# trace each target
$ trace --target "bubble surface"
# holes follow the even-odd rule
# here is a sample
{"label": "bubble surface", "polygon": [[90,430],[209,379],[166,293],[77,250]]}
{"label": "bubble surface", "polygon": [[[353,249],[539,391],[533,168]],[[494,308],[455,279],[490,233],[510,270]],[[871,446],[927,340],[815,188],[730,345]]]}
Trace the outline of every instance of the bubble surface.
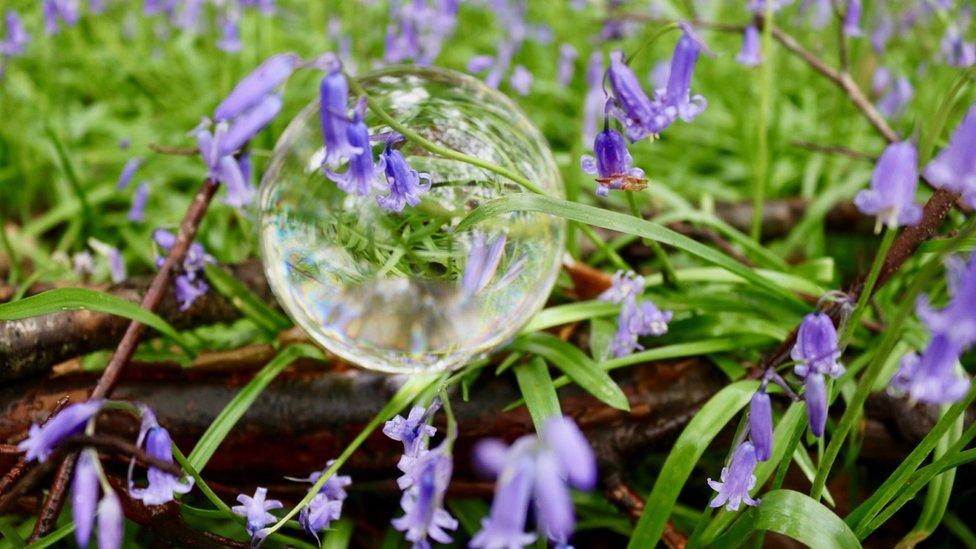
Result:
{"label": "bubble surface", "polygon": [[[499,174],[456,160],[434,155],[408,139],[399,149],[413,169],[430,175],[432,187],[419,204],[394,214],[378,206],[377,197],[386,194],[387,181],[380,171],[376,189],[368,196],[348,195],[324,174],[321,165],[324,152],[318,101],[314,101],[291,122],[277,144],[261,185],[258,202],[262,259],[269,283],[288,315],[316,341],[344,359],[366,368],[391,372],[429,372],[455,368],[509,341],[546,302],[558,272],[565,236],[564,220],[538,213],[516,212],[497,215],[458,232],[457,223],[479,205],[523,189]],[[518,172],[552,196],[562,197],[564,192],[558,169],[543,138],[511,100],[472,77],[444,69],[407,67],[382,70],[358,79],[369,96],[399,123],[436,144]],[[370,110],[364,119],[373,136],[392,130]],[[376,141],[373,150],[377,156],[385,144]]]}

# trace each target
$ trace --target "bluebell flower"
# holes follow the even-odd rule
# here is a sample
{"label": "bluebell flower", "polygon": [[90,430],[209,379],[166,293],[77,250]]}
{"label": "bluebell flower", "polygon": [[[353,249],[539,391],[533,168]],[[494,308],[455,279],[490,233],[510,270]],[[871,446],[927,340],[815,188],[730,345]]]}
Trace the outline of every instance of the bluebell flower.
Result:
{"label": "bluebell flower", "polygon": [[74,404],[65,408],[43,425],[33,424],[28,431],[28,437],[17,445],[17,449],[25,453],[24,460],[44,462],[56,446],[66,438],[79,433],[83,430],[86,423],[100,411],[104,403],[100,398]]}
{"label": "bluebell flower", "polygon": [[599,129],[598,125],[599,121],[604,115],[608,98],[602,84],[604,71],[602,52],[594,51],[589,58],[586,71],[587,93],[584,100],[583,111],[583,135],[584,143],[588,144],[593,143]]}
{"label": "bluebell flower", "polygon": [[916,353],[911,353],[902,359],[899,370],[890,383],[895,390],[909,394],[911,401],[929,404],[945,404],[960,400],[969,390],[970,380],[957,372],[957,364],[963,347],[944,334],[936,333],[920,358]]}
{"label": "bluebell flower", "polygon": [[494,65],[495,59],[492,55],[474,55],[469,60],[467,66],[467,72],[476,73],[484,71],[490,68]]}
{"label": "bluebell flower", "polygon": [[863,9],[861,0],[847,0],[847,6],[843,21],[843,31],[846,36],[851,37],[857,37],[862,35],[861,24],[861,18]]}
{"label": "bluebell flower", "polygon": [[935,310],[929,305],[927,296],[921,296],[916,305],[916,311],[919,317],[933,333],[943,335],[955,345],[963,349],[971,347],[976,341],[976,282],[976,253],[972,253],[967,264],[957,257],[950,258],[948,265],[948,286],[951,299],[946,307],[940,310]]}
{"label": "bluebell flower", "polygon": [[320,111],[325,150],[324,164],[331,165],[338,165],[342,159],[346,159],[363,152],[361,148],[350,144],[348,138],[348,128],[351,123],[347,115],[348,95],[348,82],[339,67],[335,67],[322,78],[320,86]]}
{"label": "bluebell flower", "polygon": [[599,184],[596,191],[597,196],[607,196],[610,189],[617,189],[631,191],[639,191],[646,188],[647,182],[643,170],[632,166],[632,157],[627,148],[625,140],[621,134],[605,125],[605,129],[595,137],[593,146],[595,157],[587,155],[581,157],[581,167],[586,174],[597,175],[596,180]]}
{"label": "bluebell flower", "polygon": [[[208,177],[223,184],[228,190],[223,202],[236,207],[242,207],[250,204],[253,200],[256,190],[253,186],[244,176],[239,163],[230,153],[237,149],[229,148],[234,146],[239,147],[244,145],[239,140],[245,134],[246,126],[240,126],[234,138],[236,142],[225,145],[224,143],[228,130],[226,123],[219,123],[213,135],[208,129],[200,128],[196,131],[198,146],[203,161],[208,171]],[[261,121],[257,116],[267,114],[270,110],[265,110],[243,123],[253,128],[253,124]],[[274,100],[266,107],[274,108]]]}
{"label": "bluebell flower", "polygon": [[406,205],[415,206],[420,203],[420,196],[430,190],[432,183],[430,173],[419,173],[409,165],[400,151],[392,148],[391,143],[387,142],[383,154],[384,169],[389,188],[389,195],[376,197],[378,204],[383,208],[391,212],[401,212]]}
{"label": "bluebell flower", "polygon": [[921,220],[922,208],[914,200],[918,180],[917,153],[915,145],[908,141],[891,144],[887,147],[878,161],[872,175],[871,188],[860,191],[853,202],[863,214],[877,216],[877,231],[883,223],[892,229],[902,226],[917,224]]}
{"label": "bluebell flower", "polygon": [[284,53],[271,56],[238,83],[234,88],[217,107],[214,112],[214,118],[217,122],[228,120],[239,116],[260,103],[286,82],[300,62],[300,58],[294,53]]}
{"label": "bluebell flower", "polygon": [[752,396],[749,413],[749,437],[754,446],[756,457],[759,461],[767,461],[772,456],[773,436],[773,422],[770,397],[763,386]]}
{"label": "bluebell flower", "polygon": [[[172,501],[175,494],[184,494],[190,491],[193,485],[193,479],[189,477],[182,479],[149,465],[147,473],[148,485],[144,488],[136,488],[133,482],[132,477],[135,462],[134,457],[129,466],[129,493],[134,498],[140,500],[147,505],[159,505]],[[149,409],[144,409],[142,423],[136,445],[144,448],[149,455],[159,460],[169,463],[173,463],[172,448],[172,440],[167,430],[158,424],[154,414]]]}
{"label": "bluebell flower", "polygon": [[831,0],[803,0],[800,7],[800,11],[803,16],[808,18],[811,27],[817,30],[824,28],[830,20],[833,12],[833,8],[831,4]]}
{"label": "bluebell flower", "polygon": [[962,33],[954,26],[949,26],[942,40],[940,52],[943,60],[950,66],[964,68],[976,64],[976,43],[966,41]]}
{"label": "bluebell flower", "polygon": [[404,512],[403,516],[392,520],[393,528],[405,533],[406,539],[414,543],[414,548],[429,547],[428,538],[440,543],[449,543],[453,540],[445,530],[455,530],[459,522],[443,508],[444,495],[450,482],[452,471],[452,462],[443,445],[425,453],[414,463],[411,473],[412,482],[401,498],[401,506]]}
{"label": "bluebell flower", "polygon": [[875,52],[879,55],[884,55],[888,43],[894,34],[895,28],[892,18],[886,13],[882,13],[876,22],[875,26],[870,35],[870,41]]}
{"label": "bluebell flower", "polygon": [[368,196],[373,188],[378,185],[378,172],[383,171],[385,167],[385,158],[380,157],[378,164],[374,164],[369,132],[361,116],[358,112],[352,123],[347,129],[347,138],[350,145],[361,150],[359,154],[353,154],[349,159],[347,171],[338,174],[325,165],[324,171],[328,178],[337,184],[340,189],[347,193],[362,196]]}
{"label": "bluebell flower", "polygon": [[[174,284],[175,294],[181,310],[187,310],[193,303],[197,299],[206,293],[209,287],[204,278],[204,267],[216,261],[204,249],[200,244],[195,242],[190,244],[182,264],[182,272],[175,277]],[[167,253],[175,243],[176,237],[173,233],[158,228],[153,234],[153,240]],[[166,259],[162,255],[156,258],[157,266],[161,266]]]}
{"label": "bluebell flower", "polygon": [[238,495],[237,500],[241,505],[234,506],[231,510],[237,515],[246,518],[246,530],[253,539],[259,539],[263,537],[261,532],[267,525],[276,521],[276,517],[267,511],[283,508],[281,501],[267,499],[267,489],[263,487],[257,487],[253,496],[242,494]]}
{"label": "bluebell flower", "polygon": [[97,517],[98,521],[98,533],[99,549],[120,549],[122,546],[124,531],[124,517],[120,502],[114,492],[107,492],[103,496],[98,505]]}
{"label": "bluebell flower", "polygon": [[126,162],[118,179],[117,186],[118,191],[124,190],[129,185],[138,169],[143,164],[143,159],[140,157],[133,157]]}
{"label": "bluebell flower", "polygon": [[898,118],[903,112],[905,108],[912,98],[914,93],[913,87],[907,77],[898,77],[892,84],[885,95],[877,102],[877,108],[883,115],[889,118]]}
{"label": "bluebell flower", "polygon": [[12,57],[22,55],[30,39],[30,34],[27,32],[17,11],[11,9],[6,12],[5,19],[5,34],[4,38],[0,43],[0,56],[5,56]]}
{"label": "bluebell flower", "polygon": [[591,447],[576,425],[568,418],[554,417],[547,421],[540,436],[523,436],[508,447],[498,441],[482,441],[475,447],[475,454],[481,468],[497,478],[495,493],[489,517],[482,520],[482,529],[472,538],[470,546],[475,548],[520,547],[532,542],[536,536],[524,531],[530,502],[534,502],[535,515],[541,531],[552,541],[561,545],[567,542],[575,527],[575,520],[569,487],[587,490],[592,489],[596,481],[596,461]]}
{"label": "bluebell flower", "polygon": [[970,207],[976,208],[976,105],[973,105],[953,134],[947,147],[942,150],[926,167],[923,174],[928,182],[936,188],[944,188],[960,194]]}
{"label": "bluebell flower", "polygon": [[72,268],[77,275],[82,276],[91,275],[93,272],[95,267],[94,258],[88,250],[83,250],[72,256]]}
{"label": "bluebell flower", "polygon": [[234,119],[227,132],[218,143],[218,154],[222,157],[229,155],[239,150],[270,123],[279,114],[282,107],[282,100],[276,93],[266,96],[260,101]]}
{"label": "bluebell flower", "polygon": [[382,431],[387,437],[403,443],[405,455],[416,457],[426,448],[427,439],[436,433],[436,428],[429,424],[430,419],[437,408],[438,404],[432,404],[429,409],[421,406],[412,407],[407,418],[398,415],[385,423]]}
{"label": "bluebell flower", "polygon": [[112,282],[117,284],[123,282],[127,277],[127,270],[121,252],[116,248],[112,247],[108,247],[108,254],[107,256],[109,261],[110,275]]}
{"label": "bluebell flower", "polygon": [[760,38],[758,29],[753,25],[749,25],[745,30],[743,36],[743,43],[742,48],[736,58],[737,62],[745,66],[756,66],[761,64],[762,60]]}
{"label": "bluebell flower", "polygon": [[749,0],[747,8],[754,13],[760,15],[765,14],[767,7],[767,3],[771,3],[770,9],[774,12],[778,11],[784,7],[793,3],[793,0]]}
{"label": "bluebell flower", "polygon": [[42,13],[44,22],[45,34],[50,36],[58,33],[60,29],[59,20],[59,11],[58,0],[43,0],[42,5]]}
{"label": "bluebell flower", "polygon": [[136,192],[133,197],[130,209],[127,218],[129,221],[138,222],[142,222],[144,219],[145,209],[148,199],[149,187],[149,183],[144,181],[137,188]]}
{"label": "bluebell flower", "polygon": [[488,242],[483,232],[477,231],[472,235],[472,245],[465,264],[461,282],[462,293],[466,296],[473,296],[485,288],[494,276],[504,252],[507,236],[503,233]]}
{"label": "bluebell flower", "polygon": [[668,108],[665,115],[672,120],[675,115],[688,123],[707,108],[707,101],[700,95],[691,96],[691,82],[697,59],[702,51],[708,52],[707,47],[688,24],[682,23],[683,34],[676,45],[672,58],[668,83],[665,93],[665,102]]}
{"label": "bluebell flower", "polygon": [[734,450],[730,464],[722,469],[720,476],[720,481],[707,480],[709,486],[717,492],[716,496],[709,502],[710,507],[716,508],[724,505],[728,511],[737,511],[742,503],[752,506],[759,504],[759,500],[752,499],[748,492],[755,487],[756,479],[754,472],[757,462],[754,445],[748,441],[744,441]]}
{"label": "bluebell flower", "polygon": [[611,52],[610,57],[610,67],[608,71],[608,78],[613,94],[613,100],[608,111],[622,123],[630,141],[636,141],[663,130],[666,125],[659,124],[660,106],[654,104],[642,88],[638,79],[630,67],[625,63],[624,54],[620,50]]}
{"label": "bluebell flower", "polygon": [[390,2],[391,24],[387,26],[384,57],[386,63],[400,63],[411,60],[420,65],[430,65],[442,49],[444,43],[455,31],[459,0],[399,0]]}
{"label": "bluebell flower", "polygon": [[652,335],[659,336],[667,332],[667,325],[673,316],[671,311],[660,311],[651,300],[638,301],[638,297],[643,290],[643,278],[632,273],[625,273],[619,271],[614,275],[611,287],[600,295],[601,300],[622,304],[618,319],[618,329],[611,344],[611,348],[617,357],[628,355],[636,349],[644,349],[637,341],[640,336]]}
{"label": "bluebell flower", "polygon": [[533,76],[531,72],[522,65],[516,65],[510,78],[509,83],[516,92],[521,95],[527,95],[530,91],[533,81]]}
{"label": "bluebell flower", "polygon": [[575,65],[578,55],[576,50],[570,43],[562,43],[559,49],[559,57],[557,69],[557,82],[562,86],[568,86],[572,81],[575,70]]}
{"label": "bluebell flower", "polygon": [[242,47],[240,39],[240,14],[237,10],[232,8],[223,13],[218,19],[218,24],[220,31],[220,37],[216,43],[217,48],[228,53],[235,53],[241,51]]}
{"label": "bluebell flower", "polygon": [[[345,487],[351,484],[351,477],[344,475],[334,474],[328,478],[309,504],[299,512],[299,522],[305,531],[317,539],[320,532],[329,528],[332,522],[340,518],[347,494]],[[312,483],[317,482],[325,471],[313,473],[306,479],[299,479]],[[335,460],[331,460],[326,464],[327,469],[332,466]]]}
{"label": "bluebell flower", "polygon": [[828,407],[827,394],[824,376],[818,372],[811,372],[805,377],[804,382],[805,391],[804,396],[807,406],[808,420],[811,431],[815,436],[819,437],[823,435],[825,428]]}
{"label": "bluebell flower", "polygon": [[204,6],[205,0],[184,0],[180,7],[179,11],[173,16],[172,21],[174,25],[178,28],[189,31],[195,31],[198,27],[201,13]]}
{"label": "bluebell flower", "polygon": [[818,312],[806,315],[801,324],[798,331],[796,342],[791,352],[791,359],[798,363],[794,368],[794,373],[803,379],[812,373],[824,374],[836,378],[843,374],[845,368],[838,362],[841,354],[836,329],[828,315]]}
{"label": "bluebell flower", "polygon": [[75,538],[79,547],[87,547],[89,542],[95,521],[96,511],[99,492],[99,482],[97,470],[97,453],[91,449],[85,449],[80,454],[75,469],[72,482],[72,517],[75,527]]}

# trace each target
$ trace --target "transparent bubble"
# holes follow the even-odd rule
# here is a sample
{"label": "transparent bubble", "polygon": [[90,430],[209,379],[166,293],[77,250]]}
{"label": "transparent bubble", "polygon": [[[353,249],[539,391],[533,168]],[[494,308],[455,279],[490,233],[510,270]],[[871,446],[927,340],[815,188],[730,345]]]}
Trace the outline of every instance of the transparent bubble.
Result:
{"label": "transparent bubble", "polygon": [[[422,372],[454,368],[509,341],[547,299],[558,271],[565,233],[563,220],[539,213],[515,212],[491,217],[462,232],[455,229],[463,217],[482,203],[523,189],[506,178],[464,162],[437,156],[408,140],[399,149],[414,170],[431,174],[432,187],[420,204],[392,214],[378,206],[376,197],[388,193],[380,187],[368,197],[344,193],[320,168],[324,153],[318,101],[305,108],[290,124],[276,146],[259,195],[262,256],[269,283],[288,314],[317,342],[346,360],[370,369],[394,372]],[[411,67],[382,70],[359,79],[369,95],[397,121],[437,144],[516,171],[553,196],[563,196],[562,180],[544,139],[510,100],[472,77],[440,69]],[[370,110],[365,119],[372,135],[391,130]],[[377,140],[373,150],[378,156],[384,145]]]}

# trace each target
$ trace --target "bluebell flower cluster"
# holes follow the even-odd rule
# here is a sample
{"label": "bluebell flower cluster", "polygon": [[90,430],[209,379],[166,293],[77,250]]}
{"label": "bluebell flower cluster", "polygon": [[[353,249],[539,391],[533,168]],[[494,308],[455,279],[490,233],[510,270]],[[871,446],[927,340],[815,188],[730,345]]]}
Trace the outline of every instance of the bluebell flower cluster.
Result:
{"label": "bluebell flower cluster", "polygon": [[386,31],[384,61],[391,64],[403,63],[411,61],[420,65],[430,65],[440,52],[446,40],[453,36],[457,23],[457,14],[460,0],[395,0],[390,3],[390,22]]}
{"label": "bluebell flower cluster", "polygon": [[[307,533],[312,536],[318,541],[320,532],[329,528],[332,522],[338,520],[341,516],[344,502],[348,495],[344,488],[352,483],[351,476],[334,474],[328,478],[309,504],[299,512],[299,522]],[[304,480],[311,483],[318,482],[325,471],[314,473]],[[326,463],[326,470],[333,465],[334,459]]]}
{"label": "bluebell flower cluster", "polygon": [[[513,67],[513,60],[523,46],[526,40],[533,40],[540,43],[549,43],[552,39],[551,30],[546,26],[529,24],[526,20],[527,0],[488,0],[488,5],[496,16],[500,28],[504,29],[505,35],[498,45],[495,55],[476,55],[469,60],[468,71],[472,73],[488,71],[484,83],[496,89]],[[518,65],[509,77],[509,82],[513,89],[524,96],[530,91],[532,76],[526,68]]]}
{"label": "bluebell flower cluster", "polygon": [[475,534],[470,543],[471,548],[484,548],[521,547],[533,542],[537,535],[525,530],[531,502],[540,533],[558,546],[566,546],[575,529],[575,515],[569,488],[589,490],[595,487],[597,476],[595,454],[576,424],[568,418],[557,416],[547,420],[539,436],[527,435],[518,439],[509,446],[497,439],[482,440],[475,448],[476,467],[484,473],[497,479],[494,497],[489,516],[483,519],[481,530]]}
{"label": "bluebell flower cluster", "polygon": [[[175,293],[180,310],[187,310],[193,303],[197,299],[208,292],[209,286],[205,279],[204,269],[207,264],[211,264],[215,262],[214,258],[205,252],[204,248],[198,243],[191,243],[184,258],[181,271],[177,274],[174,280]],[[158,246],[168,253],[176,241],[176,235],[163,229],[158,229],[153,232],[153,239]],[[161,255],[156,258],[157,268],[165,262],[165,257]]]}
{"label": "bluebell flower cluster", "polygon": [[632,272],[619,271],[613,276],[612,286],[600,295],[601,300],[621,304],[621,310],[618,317],[618,328],[611,345],[615,357],[630,355],[635,349],[644,349],[637,340],[641,336],[653,335],[658,336],[665,334],[672,316],[672,311],[660,311],[650,299],[638,300],[644,289],[644,278]]}

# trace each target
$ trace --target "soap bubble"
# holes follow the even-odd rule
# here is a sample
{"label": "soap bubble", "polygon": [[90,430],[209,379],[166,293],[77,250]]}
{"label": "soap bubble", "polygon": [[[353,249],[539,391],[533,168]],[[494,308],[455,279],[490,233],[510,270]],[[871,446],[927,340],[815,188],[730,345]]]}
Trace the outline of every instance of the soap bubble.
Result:
{"label": "soap bubble", "polygon": [[[558,273],[565,235],[564,220],[540,213],[516,212],[493,216],[462,231],[455,230],[466,214],[494,198],[525,191],[511,180],[483,168],[433,154],[408,139],[399,150],[415,171],[430,173],[433,185],[420,204],[393,214],[377,205],[378,190],[367,197],[344,193],[320,168],[324,152],[319,119],[319,103],[315,100],[292,121],[277,143],[259,194],[259,216],[262,259],[269,283],[288,315],[316,341],[339,357],[366,368],[391,372],[431,372],[457,367],[511,340],[522,326],[544,305]],[[443,69],[403,67],[376,72],[359,79],[367,94],[398,122],[434,143],[520,173],[551,196],[563,197],[561,178],[545,140],[508,98],[471,77]],[[391,131],[370,109],[364,118],[372,136]],[[373,149],[378,154],[384,145],[379,139]]]}

